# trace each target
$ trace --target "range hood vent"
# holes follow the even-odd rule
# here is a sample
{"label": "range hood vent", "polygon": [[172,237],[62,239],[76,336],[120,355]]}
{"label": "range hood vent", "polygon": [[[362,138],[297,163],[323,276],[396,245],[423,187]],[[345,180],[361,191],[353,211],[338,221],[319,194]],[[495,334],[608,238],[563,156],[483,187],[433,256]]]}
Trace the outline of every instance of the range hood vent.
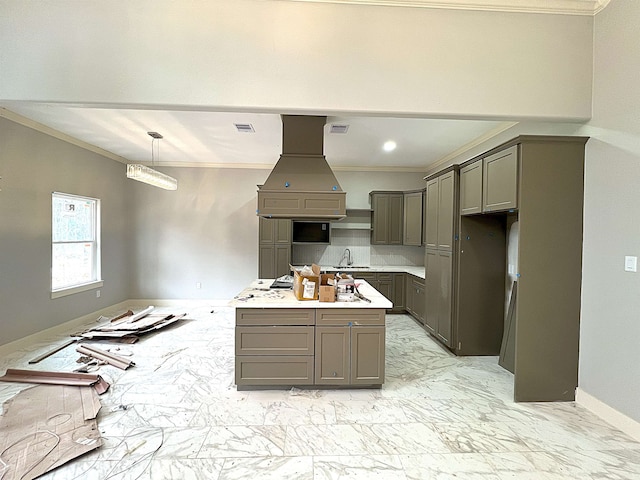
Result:
{"label": "range hood vent", "polygon": [[342,190],[323,153],[325,116],[316,116],[282,115],[283,131],[282,154],[266,181],[258,190],[258,203],[257,214],[262,217],[273,218],[300,219],[338,220],[346,217],[346,193]]}

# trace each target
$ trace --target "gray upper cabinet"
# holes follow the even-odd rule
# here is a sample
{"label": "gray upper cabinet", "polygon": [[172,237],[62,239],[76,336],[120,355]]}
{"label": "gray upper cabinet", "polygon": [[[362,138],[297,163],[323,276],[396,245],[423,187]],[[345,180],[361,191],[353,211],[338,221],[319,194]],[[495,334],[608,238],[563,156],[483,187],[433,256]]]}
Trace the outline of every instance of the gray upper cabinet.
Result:
{"label": "gray upper cabinet", "polygon": [[259,217],[259,251],[258,278],[276,278],[290,273],[291,251],[291,220],[285,219],[268,219]]}
{"label": "gray upper cabinet", "polygon": [[438,244],[438,220],[439,198],[439,179],[435,178],[427,182],[425,196],[426,200],[425,207],[426,212],[425,217],[425,246],[428,248],[437,248]]}
{"label": "gray upper cabinet", "polygon": [[483,212],[490,212],[510,210],[518,209],[518,146],[515,145],[484,158],[483,163]]}
{"label": "gray upper cabinet", "polygon": [[372,221],[371,244],[376,245],[402,245],[403,239],[404,217],[403,213],[404,201],[404,194],[401,192],[370,192],[370,197],[372,209]]}
{"label": "gray upper cabinet", "polygon": [[287,219],[270,219],[259,217],[259,242],[261,245],[274,244],[291,244],[291,230],[292,232],[291,220]]}
{"label": "gray upper cabinet", "polygon": [[456,203],[456,182],[458,173],[455,171],[451,171],[439,177],[439,200],[437,237],[438,241],[437,248],[442,249],[452,250],[454,239],[454,222],[457,216],[455,207]]}
{"label": "gray upper cabinet", "polygon": [[274,244],[284,245],[289,245],[292,241],[292,222],[287,219],[277,219],[276,229],[274,238],[275,238]]}
{"label": "gray upper cabinet", "polygon": [[482,213],[482,202],[483,166],[482,160],[478,160],[460,169],[460,211],[461,215],[468,215]]}
{"label": "gray upper cabinet", "polygon": [[422,190],[415,192],[404,192],[404,233],[403,244],[405,245],[422,246],[422,237],[423,197],[423,191]]}
{"label": "gray upper cabinet", "polygon": [[430,248],[452,250],[455,237],[455,229],[457,206],[458,168],[448,171],[437,177],[427,181],[426,194],[426,215],[425,219],[426,227],[426,233],[425,247]]}

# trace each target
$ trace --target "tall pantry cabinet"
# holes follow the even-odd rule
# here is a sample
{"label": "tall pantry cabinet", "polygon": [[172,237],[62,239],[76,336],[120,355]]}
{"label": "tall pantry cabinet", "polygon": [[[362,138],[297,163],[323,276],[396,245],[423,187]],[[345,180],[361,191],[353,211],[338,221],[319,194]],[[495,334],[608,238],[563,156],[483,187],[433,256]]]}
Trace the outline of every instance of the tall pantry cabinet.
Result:
{"label": "tall pantry cabinet", "polygon": [[458,232],[458,203],[459,171],[458,166],[453,166],[437,174],[426,178],[426,184],[425,272],[426,276],[425,283],[426,300],[425,311],[425,328],[447,346],[452,348],[452,333],[455,295],[454,288],[455,277],[454,265],[457,255],[454,249]]}
{"label": "tall pantry cabinet", "polygon": [[[427,328],[458,355],[498,355],[505,326],[515,329],[512,346],[514,354],[514,396],[516,401],[574,401],[577,386],[581,289],[584,179],[584,157],[586,137],[522,135],[462,164],[459,171],[448,169],[427,177],[427,211],[426,296]],[[517,295],[511,309],[506,309],[507,251],[507,229],[515,220],[519,225],[516,272],[508,272],[517,278]],[[459,173],[459,184],[453,180],[454,200],[442,191],[443,177]],[[451,210],[454,223],[451,229],[453,248],[448,248],[447,239],[450,233],[448,222]],[[450,310],[451,336],[446,340],[447,318]],[[452,258],[450,275],[449,264],[440,259],[448,253]],[[513,319],[504,313],[514,312]]]}

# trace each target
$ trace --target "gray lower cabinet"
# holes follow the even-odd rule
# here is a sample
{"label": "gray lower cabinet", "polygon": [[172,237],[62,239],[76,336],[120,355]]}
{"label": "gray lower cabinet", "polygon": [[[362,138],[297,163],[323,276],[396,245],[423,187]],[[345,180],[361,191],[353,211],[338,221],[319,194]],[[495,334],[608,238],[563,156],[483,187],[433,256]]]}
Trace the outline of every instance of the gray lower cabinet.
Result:
{"label": "gray lower cabinet", "polygon": [[365,280],[389,300],[393,303],[393,307],[388,311],[391,313],[403,313],[405,310],[405,274],[401,273],[373,272],[370,271],[366,272],[353,272],[352,274],[356,279],[359,278]]}
{"label": "gray lower cabinet", "polygon": [[239,386],[254,385],[252,386],[269,385],[312,385],[314,371],[313,356],[273,356],[263,355],[261,356],[248,356],[236,357],[235,373],[236,383]]}
{"label": "gray lower cabinet", "polygon": [[321,327],[316,327],[316,337],[315,337],[317,353],[315,357],[316,383],[321,384],[347,385],[350,381],[350,342],[351,328],[344,326],[323,326]]}
{"label": "gray lower cabinet", "polygon": [[425,281],[418,277],[411,275],[407,275],[406,288],[406,309],[410,315],[411,315],[423,324],[425,323],[425,307],[426,303],[425,294]]}
{"label": "gray lower cabinet", "polygon": [[355,316],[348,310],[334,309],[318,313],[316,330],[315,361],[316,376],[315,383],[330,385],[378,385],[384,382],[385,357],[384,352],[385,339],[384,310],[370,310]]}
{"label": "gray lower cabinet", "polygon": [[288,245],[259,245],[259,270],[258,274],[259,278],[263,278],[267,279],[276,278],[285,275],[290,274],[291,252],[291,247]]}
{"label": "gray lower cabinet", "polygon": [[452,252],[440,250],[426,250],[425,272],[426,276],[425,287],[426,292],[425,301],[425,326],[429,332],[435,336],[448,347],[452,346],[453,280],[453,265]]}
{"label": "gray lower cabinet", "polygon": [[352,385],[379,385],[384,382],[385,368],[385,326],[355,326],[351,328],[350,376]]}
{"label": "gray lower cabinet", "polygon": [[384,383],[385,354],[385,309],[343,309],[337,308],[315,309],[293,309],[237,308],[236,313],[235,354],[235,381],[240,389],[250,386],[325,385],[367,385],[376,386]]}
{"label": "gray lower cabinet", "polygon": [[393,301],[393,287],[391,274],[378,273],[376,276],[376,282],[374,286],[377,290],[389,300]]}
{"label": "gray lower cabinet", "polygon": [[391,310],[392,313],[404,313],[406,306],[406,286],[405,277],[408,276],[404,273],[392,273],[392,298],[390,299],[393,303],[393,307]]}

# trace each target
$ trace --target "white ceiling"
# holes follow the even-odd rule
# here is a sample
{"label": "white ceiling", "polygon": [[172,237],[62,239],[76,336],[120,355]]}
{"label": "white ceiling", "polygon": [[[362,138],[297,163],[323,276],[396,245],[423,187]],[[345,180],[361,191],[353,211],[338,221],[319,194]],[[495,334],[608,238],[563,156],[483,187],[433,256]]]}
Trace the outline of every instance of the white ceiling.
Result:
{"label": "white ceiling", "polygon": [[[282,124],[279,114],[263,113],[147,110],[82,107],[18,102],[5,102],[1,105],[12,112],[121,157],[125,161],[150,163],[152,159],[152,139],[146,132],[153,131],[162,134],[164,138],[156,142],[154,149],[155,165],[174,166],[269,168],[275,164],[281,151],[282,139]],[[324,152],[332,168],[374,170],[397,169],[420,172],[464,146],[511,125],[502,122],[473,120],[448,120],[377,117],[338,117],[328,116],[325,128]],[[332,124],[350,125],[346,134],[328,133]],[[234,123],[251,124],[256,133],[239,133]],[[397,147],[393,152],[384,152],[381,145],[388,140],[396,141]]]}

